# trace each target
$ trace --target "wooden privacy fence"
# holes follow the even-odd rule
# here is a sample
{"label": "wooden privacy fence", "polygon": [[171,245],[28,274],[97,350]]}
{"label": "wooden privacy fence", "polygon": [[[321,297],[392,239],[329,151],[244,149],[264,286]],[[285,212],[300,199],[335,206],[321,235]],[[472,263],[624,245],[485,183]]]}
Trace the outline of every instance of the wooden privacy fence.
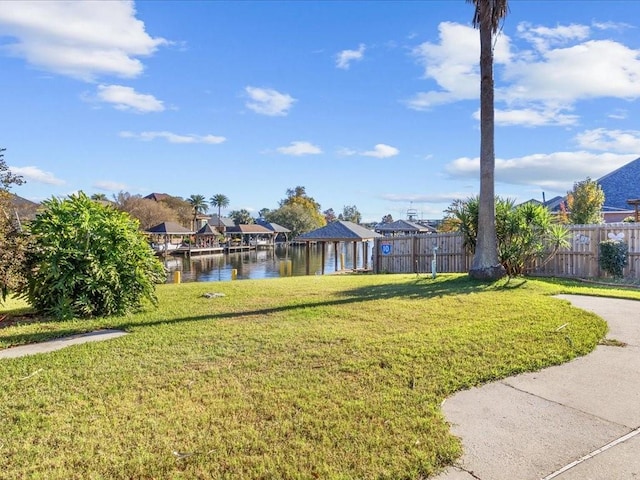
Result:
{"label": "wooden privacy fence", "polygon": [[[628,265],[624,269],[625,278],[640,278],[640,223],[612,223],[593,225],[568,225],[570,247],[561,249],[545,264],[539,261],[531,265],[527,269],[530,275],[589,278],[606,276],[599,268],[599,245],[601,241],[613,239],[624,241],[629,247]],[[373,268],[375,273],[431,273],[432,263],[435,254],[437,273],[463,273],[469,270],[473,256],[464,251],[462,234],[456,233],[437,233],[423,235],[400,237],[386,237],[374,239]]]}

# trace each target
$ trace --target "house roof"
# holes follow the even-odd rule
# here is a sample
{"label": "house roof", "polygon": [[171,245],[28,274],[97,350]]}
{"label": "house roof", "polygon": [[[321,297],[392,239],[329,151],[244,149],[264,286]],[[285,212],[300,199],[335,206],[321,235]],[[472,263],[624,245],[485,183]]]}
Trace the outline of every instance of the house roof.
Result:
{"label": "house roof", "polygon": [[235,226],[235,224],[233,220],[227,217],[220,216],[219,221],[218,219],[218,215],[216,214],[212,214],[208,221],[209,225],[216,226],[217,228],[218,225],[223,226],[227,228]]}
{"label": "house roof", "polygon": [[171,195],[164,193],[152,193],[142,198],[153,200],[156,201],[161,201],[168,198],[171,198]]}
{"label": "house roof", "polygon": [[375,232],[409,232],[422,233],[433,232],[436,230],[431,227],[426,226],[413,222],[406,220],[399,219],[393,222],[389,223],[378,224],[375,228]]}
{"label": "house roof", "polygon": [[328,224],[325,226],[310,232],[301,235],[296,238],[297,241],[362,241],[380,237],[383,236],[362,226],[349,221],[337,221]]}
{"label": "house roof", "polygon": [[231,227],[227,227],[226,231],[229,233],[256,234],[267,234],[271,235],[275,232],[265,227],[257,224],[243,224],[239,225],[234,225]]}
{"label": "house roof", "polygon": [[521,203],[518,205],[531,204],[540,205],[545,207],[551,211],[558,211],[560,208],[560,204],[567,198],[560,196],[556,196],[543,202],[533,198]]}
{"label": "house roof", "polygon": [[10,201],[12,206],[15,210],[21,220],[28,219],[34,219],[40,204],[36,203],[12,193],[10,193]]}
{"label": "house roof", "polygon": [[174,234],[178,235],[183,234],[189,234],[194,233],[186,228],[174,222],[163,222],[146,230],[147,233],[156,234]]}
{"label": "house roof", "polygon": [[261,219],[260,218],[256,220],[256,223],[274,232],[281,233],[289,233],[292,231],[282,226],[276,223],[270,222],[265,221],[267,220]]}
{"label": "house roof", "polygon": [[627,204],[627,200],[640,198],[640,159],[639,157],[597,180],[605,195],[605,201],[603,207],[603,211],[607,211],[632,210],[631,206]]}

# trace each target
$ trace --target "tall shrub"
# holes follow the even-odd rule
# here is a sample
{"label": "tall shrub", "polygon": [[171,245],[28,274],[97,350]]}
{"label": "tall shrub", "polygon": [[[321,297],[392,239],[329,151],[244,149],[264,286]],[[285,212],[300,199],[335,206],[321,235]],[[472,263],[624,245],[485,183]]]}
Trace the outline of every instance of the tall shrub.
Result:
{"label": "tall shrub", "polygon": [[628,246],[625,242],[612,240],[607,240],[600,242],[599,247],[600,248],[599,263],[600,268],[614,277],[619,278],[623,277],[623,271],[628,263]]}
{"label": "tall shrub", "polygon": [[53,198],[42,203],[44,208],[30,225],[33,246],[27,254],[28,281],[22,295],[39,311],[57,318],[104,316],[114,314],[123,314],[141,307],[144,299],[156,303],[155,284],[165,280],[164,267],[154,255],[144,236],[139,230],[139,224],[127,214],[94,201],[81,192],[63,200]]}

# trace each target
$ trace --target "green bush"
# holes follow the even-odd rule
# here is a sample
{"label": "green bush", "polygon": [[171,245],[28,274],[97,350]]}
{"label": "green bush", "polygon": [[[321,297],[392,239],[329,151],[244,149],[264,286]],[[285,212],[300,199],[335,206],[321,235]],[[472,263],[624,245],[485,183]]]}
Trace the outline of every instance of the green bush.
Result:
{"label": "green bush", "polygon": [[[530,203],[524,203],[516,206],[512,199],[504,199],[498,196],[495,200],[498,255],[500,261],[509,276],[516,276],[524,274],[528,268],[535,264],[542,265],[551,259],[559,248],[568,246],[568,230],[562,225],[554,223],[551,213],[541,205]],[[478,222],[479,199],[476,195],[465,200],[456,200],[446,211],[447,216],[444,221],[462,233],[465,247],[471,252],[475,251]]]}
{"label": "green bush", "polygon": [[42,203],[45,210],[40,212],[30,226],[32,247],[27,254],[28,281],[21,294],[40,312],[60,318],[103,316],[115,314],[123,314],[141,307],[144,300],[148,300],[155,304],[155,284],[165,280],[164,267],[154,255],[144,236],[139,230],[139,223],[127,214],[94,201],[81,192],[64,200],[53,198]]}
{"label": "green bush", "polygon": [[599,243],[600,254],[599,257],[599,267],[603,270],[614,277],[619,278],[623,277],[623,271],[628,262],[628,246],[625,242],[612,240],[606,240]]}

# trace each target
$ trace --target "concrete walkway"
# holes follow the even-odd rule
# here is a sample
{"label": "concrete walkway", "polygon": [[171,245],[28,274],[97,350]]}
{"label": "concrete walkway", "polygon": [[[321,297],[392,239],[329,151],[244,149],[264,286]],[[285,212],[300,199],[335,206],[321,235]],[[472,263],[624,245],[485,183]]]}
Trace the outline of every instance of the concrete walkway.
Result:
{"label": "concrete walkway", "polygon": [[628,346],[598,346],[593,353],[565,364],[533,373],[521,375],[458,393],[445,401],[443,411],[452,428],[452,432],[462,439],[464,453],[458,465],[435,478],[439,480],[611,480],[640,479],[640,302],[636,301],[568,295],[560,295],[575,306],[595,313],[607,321],[609,328],[607,338],[626,342]]}
{"label": "concrete walkway", "polygon": [[119,337],[128,333],[120,330],[99,330],[93,332],[85,333],[39,343],[9,348],[0,351],[0,359],[5,358],[14,358],[41,353],[45,353],[61,349],[70,346],[90,342],[101,341]]}

